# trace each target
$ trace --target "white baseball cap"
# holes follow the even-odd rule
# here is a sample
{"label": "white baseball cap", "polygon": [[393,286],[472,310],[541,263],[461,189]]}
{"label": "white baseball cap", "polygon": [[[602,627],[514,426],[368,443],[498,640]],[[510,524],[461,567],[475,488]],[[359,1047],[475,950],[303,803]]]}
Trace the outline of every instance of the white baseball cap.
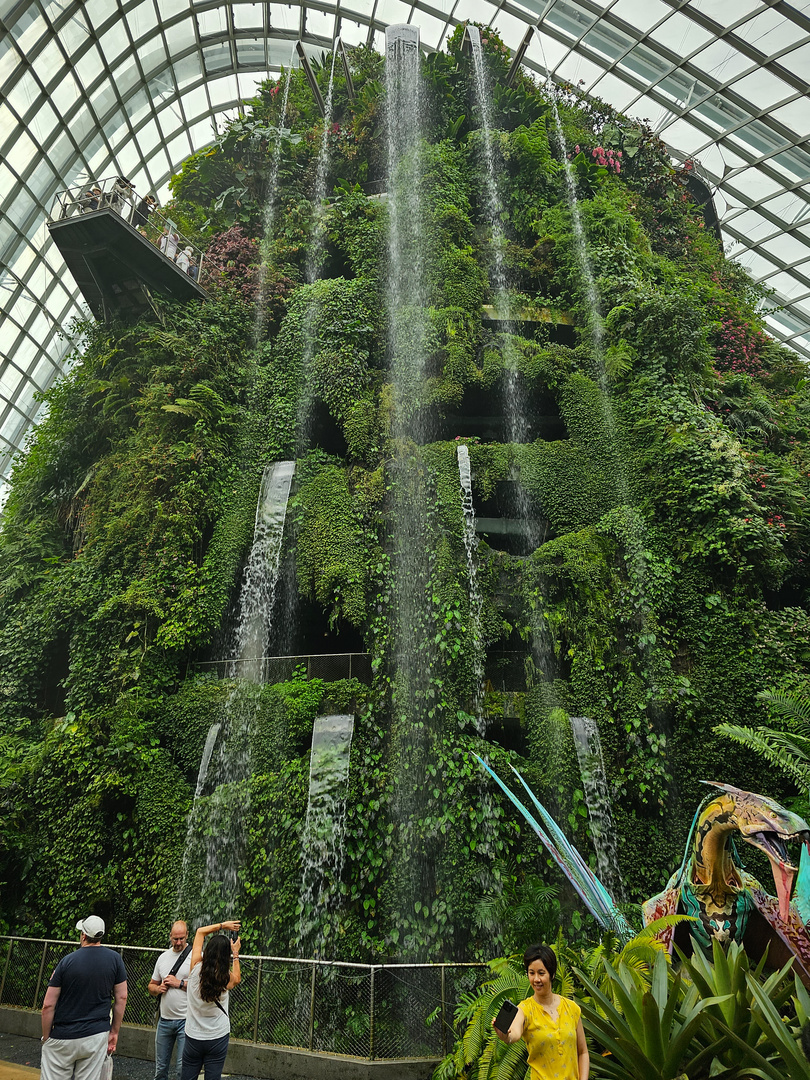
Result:
{"label": "white baseball cap", "polygon": [[89,940],[98,940],[105,934],[105,923],[99,916],[91,915],[86,918],[77,922],[76,929],[81,931]]}

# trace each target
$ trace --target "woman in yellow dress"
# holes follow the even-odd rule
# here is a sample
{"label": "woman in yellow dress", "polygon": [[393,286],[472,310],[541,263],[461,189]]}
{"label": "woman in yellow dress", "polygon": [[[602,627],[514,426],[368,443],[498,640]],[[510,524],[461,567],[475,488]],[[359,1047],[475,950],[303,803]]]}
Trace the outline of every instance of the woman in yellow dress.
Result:
{"label": "woman in yellow dress", "polygon": [[532,1080],[588,1080],[590,1061],[580,1010],[577,1003],[552,992],[552,983],[557,967],[556,955],[548,945],[540,944],[529,947],[523,956],[533,996],[521,1002],[516,1016],[506,1033],[494,1028],[498,1037],[505,1043],[513,1043],[523,1038],[529,1049],[528,1057]]}

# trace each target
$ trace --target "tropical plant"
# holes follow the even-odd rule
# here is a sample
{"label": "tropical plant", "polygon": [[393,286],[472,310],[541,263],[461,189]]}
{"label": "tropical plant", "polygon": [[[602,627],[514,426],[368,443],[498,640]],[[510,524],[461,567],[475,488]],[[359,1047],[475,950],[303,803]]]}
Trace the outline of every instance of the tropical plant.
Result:
{"label": "tropical plant", "polygon": [[752,728],[729,724],[722,724],[715,727],[715,732],[753,750],[771,764],[787,773],[799,787],[806,791],[810,790],[810,699],[799,694],[764,691],[757,694],[757,698],[770,708],[772,713],[786,720],[787,730],[764,727]]}
{"label": "tropical plant", "polygon": [[[448,1080],[463,1076],[467,1080],[487,1080],[497,1074],[498,1080],[523,1080],[526,1070],[527,1049],[522,1041],[508,1047],[499,1040],[492,1029],[492,1021],[505,1000],[520,1001],[531,995],[531,989],[520,956],[492,960],[489,965],[497,977],[482,984],[476,993],[463,996],[455,1014],[456,1027],[466,1025],[462,1037],[434,1073],[434,1080]],[[609,972],[619,964],[637,993],[644,993],[649,987],[654,965],[660,957],[666,967],[670,961],[665,946],[655,937],[661,930],[684,920],[685,916],[669,916],[651,924],[624,944],[616,935],[606,934],[595,947],[579,952],[569,947],[560,929],[553,947],[558,960],[556,988],[565,997],[574,997],[582,968],[615,1009],[614,992]]]}
{"label": "tropical plant", "polygon": [[497,1076],[498,1080],[523,1080],[527,1073],[527,1047],[522,1041],[507,1046],[498,1039],[492,1027],[492,1022],[506,999],[517,1003],[531,994],[528,979],[519,957],[490,960],[489,965],[496,977],[484,982],[476,993],[462,995],[455,1012],[456,1028],[466,1024],[462,1038],[458,1040],[453,1050],[439,1065],[434,1073],[433,1080],[450,1080],[455,1077],[463,1077],[467,1080],[488,1080]]}
{"label": "tropical plant", "polygon": [[584,1029],[605,1050],[592,1056],[594,1074],[619,1080],[667,1080],[680,1076],[699,1076],[702,1062],[715,1056],[726,1043],[725,1035],[717,1037],[707,1045],[695,1038],[705,1022],[704,1011],[724,1000],[723,996],[703,997],[694,985],[685,987],[681,972],[672,976],[666,954],[659,951],[652,967],[650,989],[642,989],[625,963],[614,965],[605,960],[604,968],[611,987],[609,994],[604,992],[580,969],[575,973],[590,997],[580,999]]}
{"label": "tropical plant", "polygon": [[499,935],[498,939],[508,951],[516,950],[522,942],[546,940],[553,937],[560,922],[560,910],[557,896],[559,891],[556,886],[546,884],[538,875],[528,874],[521,880],[516,867],[498,862],[493,868],[494,889],[482,897],[476,905],[475,918],[476,924],[482,928]]}
{"label": "tropical plant", "polygon": [[658,938],[662,931],[692,920],[690,916],[670,915],[651,922],[628,941],[623,941],[616,935],[609,933],[603,934],[595,947],[583,949],[578,956],[567,949],[561,932],[554,947],[558,958],[558,976],[562,988],[560,992],[567,996],[574,993],[576,983],[575,970],[583,970],[599,987],[602,992],[613,999],[615,1004],[614,985],[608,972],[608,967],[624,966],[639,989],[643,991],[650,989],[653,968],[659,954],[669,958],[667,946]]}
{"label": "tropical plant", "polygon": [[790,961],[780,970],[772,972],[763,982],[762,976],[766,957],[752,971],[745,948],[733,942],[726,952],[716,940],[713,944],[712,962],[699,950],[691,958],[681,957],[684,968],[702,995],[722,999],[707,1009],[707,1016],[715,1029],[726,1037],[726,1047],[713,1047],[714,1056],[708,1063],[710,1076],[733,1075],[767,1077],[807,1077],[807,1063],[797,1044],[799,1029],[792,1031],[786,1021],[786,1014],[794,1011],[800,1027],[807,1018],[810,996],[796,975],[792,985],[789,978]]}

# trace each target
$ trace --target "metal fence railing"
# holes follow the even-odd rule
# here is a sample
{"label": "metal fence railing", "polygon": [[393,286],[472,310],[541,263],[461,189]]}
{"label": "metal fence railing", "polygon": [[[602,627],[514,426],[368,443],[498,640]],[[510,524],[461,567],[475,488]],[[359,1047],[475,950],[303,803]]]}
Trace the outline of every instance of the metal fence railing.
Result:
{"label": "metal fence railing", "polygon": [[[462,995],[475,990],[490,974],[488,966],[474,963],[372,965],[262,956],[241,956],[242,981],[230,995],[231,1030],[235,1038],[263,1044],[348,1055],[372,1060],[410,1058],[436,1059],[448,1053],[458,1034],[453,1023],[454,1011]],[[77,948],[77,942],[0,936],[0,1005],[40,1010],[49,978],[57,961]],[[156,1022],[156,1003],[146,989],[161,949],[110,945],[122,955],[128,976],[128,997],[124,1022],[148,1025]]]}
{"label": "metal fence railing", "polygon": [[138,194],[130,183],[121,177],[109,177],[101,180],[95,180],[57,192],[51,213],[50,221],[57,221],[102,210],[113,210],[139,231],[180,268],[195,280],[200,281],[204,275],[203,266],[204,250],[180,233],[175,222],[164,214],[153,200],[147,207],[145,198]]}
{"label": "metal fence railing", "polygon": [[271,683],[290,680],[296,670],[305,670],[307,678],[328,681],[356,678],[362,683],[370,685],[372,676],[371,653],[330,653],[275,656],[267,656],[259,658],[247,658],[235,661],[227,660],[205,661],[200,663],[201,667],[213,671],[220,679],[239,673],[240,665],[261,663],[264,682]]}

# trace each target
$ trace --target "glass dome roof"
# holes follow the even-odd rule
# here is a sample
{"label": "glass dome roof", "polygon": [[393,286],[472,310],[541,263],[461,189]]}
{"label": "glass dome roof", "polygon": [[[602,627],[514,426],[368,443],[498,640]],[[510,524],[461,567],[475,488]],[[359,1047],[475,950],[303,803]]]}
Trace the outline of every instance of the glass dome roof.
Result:
{"label": "glass dome roof", "polygon": [[4,317],[0,329],[0,503],[11,460],[37,416],[36,392],[47,389],[61,370],[71,346],[64,329],[83,310],[78,291],[44,225],[57,190],[115,173],[129,177],[139,193],[164,191],[168,179],[190,153],[205,146],[261,80],[290,63],[295,42],[301,39],[312,53],[328,48],[339,34],[347,46],[367,41],[382,51],[385,25],[404,21],[419,25],[424,49],[438,49],[459,22],[474,20],[495,26],[511,49],[518,49],[530,25],[539,26],[523,58],[527,69],[577,84],[630,115],[646,118],[667,144],[675,160],[697,159],[711,185],[728,252],[775,293],[766,318],[772,335],[810,359],[810,153],[806,91],[810,76],[810,0],[500,0],[314,0],[289,3],[197,0],[0,0],[0,300]]}

